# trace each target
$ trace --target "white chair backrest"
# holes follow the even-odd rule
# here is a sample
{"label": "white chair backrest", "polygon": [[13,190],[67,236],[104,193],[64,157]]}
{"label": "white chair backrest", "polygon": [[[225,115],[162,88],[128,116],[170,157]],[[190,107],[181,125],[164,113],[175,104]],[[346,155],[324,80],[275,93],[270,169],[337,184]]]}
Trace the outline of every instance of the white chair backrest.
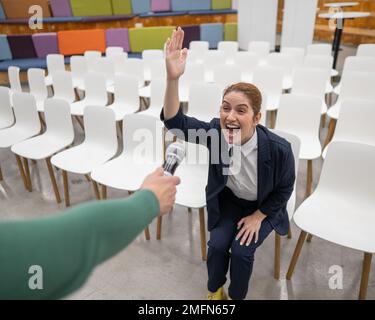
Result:
{"label": "white chair backrest", "polygon": [[14,122],[14,118],[13,111],[11,106],[10,97],[10,89],[6,87],[0,86],[0,129],[2,129],[11,126]]}
{"label": "white chair backrest", "polygon": [[296,65],[296,62],[292,55],[287,54],[274,52],[275,53],[270,53],[266,58],[266,65],[273,67],[280,67],[284,69],[284,77],[291,76]]}
{"label": "white chair backrest", "polygon": [[330,77],[330,71],[321,69],[301,68],[297,68],[294,73],[293,78],[293,84],[292,93],[297,94],[302,94],[311,95],[319,97],[324,101],[325,95],[326,84]]}
{"label": "white chair backrest", "polygon": [[188,50],[187,59],[187,63],[202,63],[203,61],[203,54],[201,52],[190,49]]}
{"label": "white chair backrest", "polygon": [[15,66],[10,66],[8,69],[8,75],[9,79],[10,87],[13,92],[22,92],[22,88],[20,80],[20,68]]}
{"label": "white chair backrest", "polygon": [[299,158],[301,142],[299,138],[295,135],[288,133],[284,131],[276,130],[272,130],[274,133],[280,136],[286,140],[291,144],[291,146],[294,158],[295,166],[295,174],[296,178],[295,180],[293,193],[288,201],[287,206],[287,210],[289,218],[289,220],[291,220],[293,216],[295,210],[296,200],[296,186],[298,170],[299,162]]}
{"label": "white chair backrest", "polygon": [[270,95],[282,95],[282,88],[284,73],[284,68],[265,66],[261,67],[257,67],[254,71],[253,82],[259,89],[263,93]]}
{"label": "white chair backrest", "polygon": [[[360,100],[355,98],[352,100],[346,99],[348,100],[343,101],[340,111],[340,116],[337,123],[332,141],[348,141],[374,145],[375,147],[375,132],[373,124],[373,120],[375,119],[375,100]],[[352,120],[356,118],[356,122]]]}
{"label": "white chair backrest", "polygon": [[48,54],[46,58],[48,73],[50,75],[54,74],[55,72],[64,71],[65,71],[65,67],[64,56],[61,54]]}
{"label": "white chair backrest", "polygon": [[201,64],[197,63],[186,63],[185,71],[183,75],[181,76],[180,81],[181,85],[186,86],[191,84],[195,82],[204,82],[204,69]]}
{"label": "white chair backrest", "polygon": [[166,86],[166,82],[165,79],[158,78],[154,78],[151,83],[150,94],[150,104],[149,108],[153,108],[161,110],[164,104],[164,98]]}
{"label": "white chair backrest", "polygon": [[241,69],[235,65],[230,65],[224,64],[222,65],[218,65],[213,68],[213,78],[214,82],[224,87],[226,87],[232,84],[237,83],[241,81]]}
{"label": "white chair backrest", "polygon": [[267,56],[270,52],[270,43],[266,41],[251,41],[248,46],[248,51],[257,54],[262,57],[263,57]]}
{"label": "white chair backrest", "polygon": [[107,56],[107,57],[113,64],[115,73],[122,72],[120,71],[124,69],[125,62],[128,58],[128,54],[125,52],[120,53],[116,52],[114,52]]}
{"label": "white chair backrest", "polygon": [[235,54],[237,53],[239,49],[239,45],[237,41],[220,41],[218,44],[218,51],[220,51],[224,52],[225,55],[227,60],[225,61],[229,62],[233,62]]}
{"label": "white chair backrest", "polygon": [[157,59],[150,61],[150,62],[148,66],[152,81],[155,78],[162,78],[166,79],[166,69],[165,60],[163,59]]}
{"label": "white chair backrest", "polygon": [[293,57],[294,65],[299,66],[301,66],[303,63],[305,55],[305,49],[296,47],[282,47],[281,49],[281,53],[289,55]]}
{"label": "white chair backrest", "polygon": [[122,47],[110,46],[112,47],[107,47],[105,53],[107,57],[109,57],[113,55],[119,54],[123,54],[124,53],[124,49]]}
{"label": "white chair backrest", "polygon": [[333,57],[329,55],[319,55],[309,54],[305,56],[303,64],[303,67],[312,68],[317,68],[327,70],[331,71],[333,62]]}
{"label": "white chair backrest", "polygon": [[92,73],[93,72],[99,73],[104,75],[106,79],[106,81],[113,82],[114,80],[115,70],[113,61],[110,58],[106,57],[102,57],[95,59],[95,63],[91,69]]}
{"label": "white chair backrest", "polygon": [[261,114],[261,118],[259,123],[264,126],[266,126],[267,115],[267,111],[266,109],[268,104],[267,101],[268,97],[266,92],[261,92],[262,99],[261,110],[260,109]]}
{"label": "white chair backrest", "polygon": [[150,49],[146,50],[143,50],[142,53],[142,59],[146,62],[158,59],[163,59],[164,57],[163,50],[155,49]]}
{"label": "white chair backrest", "polygon": [[222,86],[217,84],[207,83],[194,83],[190,86],[189,95],[189,99],[188,114],[192,116],[202,117],[201,121],[202,120],[206,120],[220,117],[219,116],[220,108],[222,101]]}
{"label": "white chair backrest", "polygon": [[55,72],[52,76],[52,82],[54,90],[54,98],[61,99],[66,101],[70,103],[75,101],[75,94],[73,86],[72,75],[70,72],[66,71],[61,71],[59,72]]}
{"label": "white chair backrest", "polygon": [[344,101],[346,99],[352,99],[371,100],[375,101],[375,92],[374,88],[375,78],[375,72],[347,72],[345,78],[343,77],[341,82],[341,87],[339,99],[340,101]]}
{"label": "white chair backrest", "polygon": [[308,55],[320,55],[331,56],[332,49],[332,45],[330,44],[311,44],[309,45],[308,45],[306,53]]}
{"label": "white chair backrest", "polygon": [[36,97],[43,99],[43,98],[47,98],[48,94],[47,88],[45,82],[45,70],[37,68],[29,68],[27,72],[30,91],[30,93],[34,95]]}
{"label": "white chair backrest", "polygon": [[101,58],[102,56],[101,52],[99,51],[86,51],[84,54],[84,55],[86,62],[87,69],[88,71],[92,71],[98,58]]}
{"label": "white chair backrest", "polygon": [[85,79],[85,99],[91,101],[95,101],[95,105],[105,105],[108,103],[108,99],[106,87],[106,80],[104,75],[99,73],[90,72],[86,74]]}
{"label": "white chair backrest", "polygon": [[142,59],[130,58],[125,61],[123,69],[118,71],[118,73],[122,73],[135,76],[139,78],[140,85],[144,83],[144,63]]}
{"label": "white chair backrest", "polygon": [[243,73],[247,73],[251,74],[253,73],[255,68],[259,65],[260,60],[260,56],[254,53],[245,51],[240,51],[242,52],[237,52],[234,57],[234,64],[241,68],[242,72]]}
{"label": "white chair backrest", "polygon": [[133,160],[139,163],[152,163],[159,162],[162,164],[164,155],[163,154],[163,123],[155,117],[140,113],[136,114],[126,115],[123,120],[124,154],[132,153]]}
{"label": "white chair backrest", "polygon": [[39,133],[41,129],[41,126],[38,114],[35,97],[28,93],[15,93],[13,96],[13,108],[16,121],[14,127],[21,128],[25,131],[27,131],[30,137]]}
{"label": "white chair backrest", "polygon": [[116,124],[114,111],[108,108],[104,108],[100,106],[87,106],[84,110],[84,119],[85,137],[84,144],[101,149],[101,156],[105,157],[105,155],[108,157],[114,156],[117,151],[118,147]]}
{"label": "white chair backrest", "polygon": [[78,79],[83,80],[87,72],[88,72],[87,65],[85,57],[81,56],[72,56],[70,59],[70,63],[72,75],[74,79]]}
{"label": "white chair backrest", "polygon": [[[178,139],[178,142],[184,145],[185,149],[185,156],[179,167],[185,166],[189,167],[190,166],[201,166],[208,169],[209,163],[209,151],[207,147],[205,145],[193,143],[185,141]],[[177,175],[178,171],[176,171]]]}
{"label": "white chair backrest", "polygon": [[101,55],[103,54],[99,51],[93,50],[87,50],[86,52],[85,50],[84,57],[89,58],[93,57],[96,58],[103,56]]}
{"label": "white chair backrest", "polygon": [[375,183],[375,170],[372,169],[375,162],[375,147],[370,145],[340,141],[336,141],[331,143],[323,165],[320,178],[319,183],[315,192],[325,193],[329,190],[334,192],[344,198],[348,197],[353,200],[357,199],[359,204],[374,205]]}
{"label": "white chair backrest", "polygon": [[306,134],[315,135],[318,137],[321,117],[321,99],[313,96],[292,94],[285,94],[281,96],[275,128],[278,130],[285,131],[298,136]]}
{"label": "white chair backrest", "polygon": [[226,60],[225,54],[221,51],[215,50],[208,50],[210,51],[206,51],[203,56],[203,61],[205,69],[209,71],[212,71],[215,66],[225,64],[225,60]]}
{"label": "white chair backrest", "polygon": [[375,57],[363,57],[351,56],[346,58],[344,64],[343,68],[342,77],[343,78],[347,76],[347,73],[356,72],[371,72],[375,73]]}
{"label": "white chair backrest", "polygon": [[123,74],[118,74],[115,76],[114,91],[114,102],[120,106],[122,105],[125,108],[129,106],[135,107],[139,105],[139,95],[138,91],[139,85],[138,79],[136,76]]}
{"label": "white chair backrest", "polygon": [[46,130],[45,134],[49,135],[55,139],[60,141],[63,140],[67,144],[73,143],[74,137],[74,132],[71,115],[70,106],[68,102],[61,99],[51,98],[46,100],[45,105],[45,112]]}
{"label": "white chair backrest", "polygon": [[205,41],[191,41],[189,45],[189,49],[201,53],[199,54],[203,54],[204,52],[209,50],[209,42]]}
{"label": "white chair backrest", "polygon": [[365,57],[363,56],[371,57],[375,58],[375,44],[360,44],[358,47],[356,55],[357,56]]}

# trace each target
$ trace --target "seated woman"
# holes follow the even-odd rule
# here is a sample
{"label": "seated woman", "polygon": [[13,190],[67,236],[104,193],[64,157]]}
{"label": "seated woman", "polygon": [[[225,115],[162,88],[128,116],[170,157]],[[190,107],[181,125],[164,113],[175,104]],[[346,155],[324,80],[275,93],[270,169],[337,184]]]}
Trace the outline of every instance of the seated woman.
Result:
{"label": "seated woman", "polygon": [[[260,92],[254,85],[247,83],[234,84],[225,89],[220,110],[220,119],[214,118],[209,123],[184,115],[179,106],[178,82],[185,69],[187,49],[182,49],[184,34],[179,27],[167,41],[166,49],[167,85],[165,95],[165,104],[160,116],[166,127],[183,133],[184,139],[196,143],[198,134],[191,134],[192,130],[209,133],[217,132],[220,148],[213,146],[213,139],[200,139],[206,142],[210,152],[210,164],[206,196],[208,216],[208,229],[210,233],[207,262],[208,274],[208,299],[215,300],[228,299],[223,288],[226,281],[226,275],[230,264],[230,273],[229,298],[234,299],[245,299],[253,266],[255,251],[273,230],[282,235],[288,234],[289,222],[286,207],[287,202],[292,193],[295,179],[294,159],[290,143],[270,131],[259,123],[261,116],[260,110],[262,98]],[[226,159],[232,159],[229,167]]]}

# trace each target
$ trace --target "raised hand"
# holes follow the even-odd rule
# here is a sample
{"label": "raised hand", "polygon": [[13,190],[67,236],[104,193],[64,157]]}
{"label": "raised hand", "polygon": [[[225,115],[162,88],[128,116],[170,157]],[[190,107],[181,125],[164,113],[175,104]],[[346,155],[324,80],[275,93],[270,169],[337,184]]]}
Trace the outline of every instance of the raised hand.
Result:
{"label": "raised hand", "polygon": [[168,80],[177,80],[184,73],[186,61],[187,53],[188,52],[186,48],[182,49],[182,47],[184,36],[184,32],[179,26],[178,29],[173,31],[172,37],[167,40],[166,47],[166,60],[167,76]]}

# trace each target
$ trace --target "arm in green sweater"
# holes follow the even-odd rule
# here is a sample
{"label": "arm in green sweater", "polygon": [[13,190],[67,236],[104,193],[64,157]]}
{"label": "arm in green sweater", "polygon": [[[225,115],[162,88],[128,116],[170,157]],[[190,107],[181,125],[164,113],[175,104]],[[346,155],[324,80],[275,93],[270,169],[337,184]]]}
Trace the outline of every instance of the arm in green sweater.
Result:
{"label": "arm in green sweater", "polygon": [[[140,190],[129,198],[125,199],[86,203],[66,210],[59,214],[51,217],[26,221],[6,222],[0,223],[0,299],[57,299],[63,297],[79,288],[86,280],[95,266],[118,253],[134,240],[137,235],[158,215],[160,209],[158,200],[152,191]],[[29,274],[29,268],[34,265],[41,266],[43,273],[43,290],[30,290],[29,281],[33,274]]]}

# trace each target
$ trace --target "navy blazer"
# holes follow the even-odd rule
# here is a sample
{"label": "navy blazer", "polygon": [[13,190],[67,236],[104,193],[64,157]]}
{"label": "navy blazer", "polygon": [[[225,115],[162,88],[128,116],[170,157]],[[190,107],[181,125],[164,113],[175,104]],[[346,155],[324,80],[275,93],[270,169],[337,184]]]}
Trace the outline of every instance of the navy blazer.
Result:
{"label": "navy blazer", "polygon": [[[287,202],[293,192],[295,177],[295,166],[293,153],[289,142],[277,135],[271,132],[265,127],[258,124],[256,128],[258,137],[258,179],[257,198],[258,208],[267,218],[277,232],[282,235],[287,234],[289,226],[289,220],[286,208]],[[189,116],[184,115],[181,108],[174,118],[164,120],[163,109],[160,116],[166,127],[170,130],[177,129],[184,137],[178,137],[187,141],[197,143],[202,142],[189,138],[188,130],[203,130],[206,132],[213,130],[219,132],[220,146],[220,157],[219,161],[212,161],[211,139],[207,138],[207,146],[210,151],[210,160],[208,182],[206,189],[206,195],[208,218],[208,231],[212,230],[220,219],[219,194],[225,187],[227,183],[228,176],[223,173],[223,169],[228,166],[228,147],[221,131],[220,120],[216,117],[208,123]]]}

